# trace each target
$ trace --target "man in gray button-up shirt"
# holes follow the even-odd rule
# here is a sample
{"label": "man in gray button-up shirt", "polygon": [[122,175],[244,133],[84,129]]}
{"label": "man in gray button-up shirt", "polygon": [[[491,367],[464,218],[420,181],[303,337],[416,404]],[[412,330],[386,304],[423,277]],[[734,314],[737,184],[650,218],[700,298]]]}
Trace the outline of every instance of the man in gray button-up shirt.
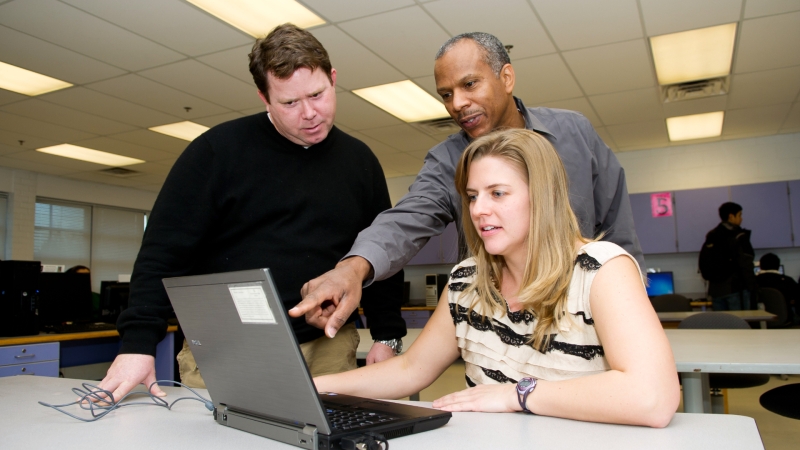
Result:
{"label": "man in gray button-up shirt", "polygon": [[635,231],[623,170],[615,156],[596,133],[587,119],[578,112],[545,108],[526,108],[520,100],[512,95],[515,78],[506,50],[498,39],[485,33],[467,33],[448,40],[436,55],[435,74],[437,89],[449,113],[463,129],[431,149],[409,192],[395,207],[380,214],[369,228],[362,231],[348,254],[333,270],[307,283],[301,291],[305,299],[288,313],[295,317],[305,313],[307,322],[324,329],[332,337],[358,304],[362,283],[383,279],[399,271],[426,243],[430,237],[440,235],[448,223],[454,222],[461,227],[461,201],[454,184],[454,172],[461,155],[471,140],[500,127],[526,128],[540,133],[552,143],[561,157],[569,177],[571,203],[584,236],[594,237],[602,234],[602,239],[617,243],[633,255],[644,270],[644,260]]}

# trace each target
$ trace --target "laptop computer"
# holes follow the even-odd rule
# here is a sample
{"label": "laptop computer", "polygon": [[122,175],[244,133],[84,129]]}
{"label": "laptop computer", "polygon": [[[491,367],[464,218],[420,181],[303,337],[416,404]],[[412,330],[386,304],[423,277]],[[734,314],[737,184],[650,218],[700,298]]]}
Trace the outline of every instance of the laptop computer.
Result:
{"label": "laptop computer", "polygon": [[438,428],[449,421],[451,413],[433,409],[331,393],[317,393],[280,298],[268,268],[244,271],[163,279],[164,285],[214,404],[214,418],[220,424],[307,449],[338,449],[343,438],[352,439],[368,432],[377,433],[389,439]]}

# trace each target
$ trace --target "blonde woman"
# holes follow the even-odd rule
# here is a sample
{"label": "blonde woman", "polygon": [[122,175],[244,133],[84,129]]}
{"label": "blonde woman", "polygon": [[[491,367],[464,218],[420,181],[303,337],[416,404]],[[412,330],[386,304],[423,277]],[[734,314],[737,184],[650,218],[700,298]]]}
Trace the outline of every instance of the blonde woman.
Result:
{"label": "blonde woman", "polygon": [[636,260],[617,245],[581,237],[576,217],[570,207],[566,173],[557,153],[545,138],[527,129],[497,131],[475,140],[463,153],[454,178],[463,203],[465,238],[473,257],[459,263],[452,271],[448,287],[426,327],[409,350],[398,357],[349,372],[316,378],[317,389],[376,398],[402,398],[429,386],[459,355],[465,360],[467,389],[434,400],[433,407],[451,411],[527,412],[579,420],[663,427],[669,423],[679,403],[679,385],[670,346],[646,295]]}

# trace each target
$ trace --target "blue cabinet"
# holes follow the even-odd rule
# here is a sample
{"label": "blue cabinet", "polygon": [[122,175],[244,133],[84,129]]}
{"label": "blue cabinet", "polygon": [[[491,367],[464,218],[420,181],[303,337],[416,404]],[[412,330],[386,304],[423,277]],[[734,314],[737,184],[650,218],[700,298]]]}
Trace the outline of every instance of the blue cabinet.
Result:
{"label": "blue cabinet", "polygon": [[699,252],[705,240],[705,234],[718,225],[720,221],[718,213],[718,209],[721,204],[730,201],[730,187],[711,188],[675,191],[675,212],[678,246],[678,252]]}
{"label": "blue cabinet", "polygon": [[[675,215],[667,217],[653,217],[651,210],[651,193],[631,194],[630,199],[636,231],[643,253],[647,254],[664,253],[673,253],[678,251],[677,246]],[[673,212],[675,208],[673,204]]]}
{"label": "blue cabinet", "polygon": [[59,373],[59,351],[60,347],[58,342],[40,344],[5,346],[0,348],[0,377],[20,375],[32,375],[41,376],[58,377]]}
{"label": "blue cabinet", "polygon": [[731,201],[740,204],[743,209],[743,219],[742,228],[752,229],[751,242],[754,248],[783,248],[792,246],[792,226],[788,191],[786,182],[773,182],[756,184],[731,186]]}

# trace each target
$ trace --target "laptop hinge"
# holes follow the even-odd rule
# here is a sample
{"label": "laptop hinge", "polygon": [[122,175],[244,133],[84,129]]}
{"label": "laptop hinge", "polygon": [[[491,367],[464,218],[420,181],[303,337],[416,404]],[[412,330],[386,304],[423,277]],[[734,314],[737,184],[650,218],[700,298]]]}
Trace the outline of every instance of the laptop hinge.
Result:
{"label": "laptop hinge", "polygon": [[318,450],[318,437],[317,428],[312,425],[297,426],[289,424],[276,422],[265,418],[252,415],[237,411],[232,411],[226,407],[219,412],[215,407],[214,416],[216,421],[220,424],[303,448],[314,450]]}

